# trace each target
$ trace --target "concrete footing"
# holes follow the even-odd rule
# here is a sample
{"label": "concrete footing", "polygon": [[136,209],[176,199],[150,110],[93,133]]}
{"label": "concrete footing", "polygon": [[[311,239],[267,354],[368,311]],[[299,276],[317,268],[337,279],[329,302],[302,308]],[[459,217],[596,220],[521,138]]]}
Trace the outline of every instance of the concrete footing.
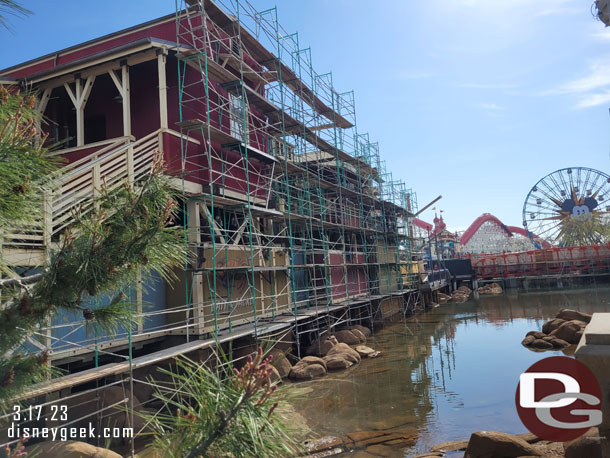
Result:
{"label": "concrete footing", "polygon": [[583,363],[594,373],[598,380],[602,393],[602,423],[599,427],[603,457],[610,458],[610,313],[594,313],[590,322],[587,326],[575,353],[575,358]]}

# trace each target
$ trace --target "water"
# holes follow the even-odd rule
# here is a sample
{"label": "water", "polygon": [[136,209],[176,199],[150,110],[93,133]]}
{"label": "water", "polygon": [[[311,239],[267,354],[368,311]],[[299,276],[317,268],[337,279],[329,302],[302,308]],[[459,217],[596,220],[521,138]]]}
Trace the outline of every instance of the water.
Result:
{"label": "water", "polygon": [[[516,413],[514,398],[519,375],[535,362],[544,357],[562,355],[561,351],[533,352],[519,344],[529,330],[540,330],[544,322],[554,317],[561,308],[569,308],[589,313],[610,311],[610,288],[560,290],[548,292],[513,293],[441,306],[431,311],[388,326],[369,339],[367,345],[382,352],[383,356],[367,360],[346,371],[329,373],[326,377],[309,382],[293,384],[290,389],[303,395],[291,403],[316,434],[344,436],[353,431],[386,430],[414,431],[418,437],[416,445],[407,449],[405,457],[427,452],[433,445],[450,440],[467,440],[472,432],[485,429],[513,433],[526,432]],[[570,355],[574,348],[567,348],[564,353]]]}

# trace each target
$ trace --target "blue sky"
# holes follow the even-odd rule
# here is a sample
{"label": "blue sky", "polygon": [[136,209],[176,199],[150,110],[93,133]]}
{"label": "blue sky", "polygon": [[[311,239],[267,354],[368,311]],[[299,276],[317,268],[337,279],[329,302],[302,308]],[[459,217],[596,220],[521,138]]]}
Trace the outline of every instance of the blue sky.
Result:
{"label": "blue sky", "polygon": [[[379,141],[382,155],[395,178],[401,178],[417,192],[420,208],[441,193],[443,198],[436,207],[443,210],[449,229],[464,230],[480,213],[491,212],[510,225],[520,225],[523,202],[530,188],[542,177],[557,169],[570,166],[586,166],[610,172],[610,30],[591,16],[589,1],[571,0],[394,0],[365,1],[361,0],[250,0],[260,10],[277,5],[280,20],[287,31],[298,31],[302,46],[311,46],[315,69],[322,74],[332,69],[334,82],[339,91],[355,90],[359,132],[369,132],[371,139]],[[13,32],[0,31],[0,69],[174,11],[173,0],[84,2],[80,1],[23,1],[36,15],[25,19],[12,19]],[[431,221],[434,212],[428,211],[421,216]]]}

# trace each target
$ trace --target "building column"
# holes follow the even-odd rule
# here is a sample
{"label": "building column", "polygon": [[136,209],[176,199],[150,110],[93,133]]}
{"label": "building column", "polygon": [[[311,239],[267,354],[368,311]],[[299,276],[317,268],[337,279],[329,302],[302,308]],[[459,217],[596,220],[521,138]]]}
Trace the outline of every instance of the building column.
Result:
{"label": "building column", "polygon": [[120,70],[120,78],[117,74],[115,70],[111,70],[108,72],[116,87],[122,99],[123,131],[124,136],[131,136],[131,121],[130,96],[129,67],[124,63],[123,63]]}
{"label": "building column", "polygon": [[[194,322],[194,330],[195,334],[201,334],[204,326],[204,310],[203,306],[204,300],[202,270],[197,270],[199,261],[197,257],[198,250],[201,245],[200,216],[200,203],[190,198],[187,203],[188,226],[187,237],[189,245],[194,252],[195,260],[194,264],[195,268],[192,273],[191,279],[192,283],[192,294],[191,301],[193,313],[192,317]],[[188,276],[188,272],[184,273]]]}
{"label": "building column", "polygon": [[[130,98],[130,87],[129,68],[125,62],[122,62],[120,71],[121,73],[119,78],[115,70],[111,70],[108,72],[118,91],[122,99],[123,136],[127,137],[131,136],[131,121]],[[130,147],[127,151],[127,157],[126,159],[129,183],[133,183],[135,179],[134,164],[134,157],[133,148]]]}
{"label": "building column", "polygon": [[158,51],[157,58],[158,67],[159,95],[160,129],[168,129],[168,119],[167,96],[166,68],[167,50],[163,49]]}
{"label": "building column", "polygon": [[77,146],[82,146],[85,144],[84,133],[84,110],[94,82],[96,77],[93,75],[87,78],[84,85],[80,76],[77,76],[75,82],[75,88],[74,92],[68,83],[64,83],[64,87],[76,110]]}

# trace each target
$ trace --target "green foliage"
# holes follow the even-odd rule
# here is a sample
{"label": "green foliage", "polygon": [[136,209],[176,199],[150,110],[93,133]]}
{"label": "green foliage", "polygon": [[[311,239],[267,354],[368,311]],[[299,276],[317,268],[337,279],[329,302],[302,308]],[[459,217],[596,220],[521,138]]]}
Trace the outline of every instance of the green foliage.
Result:
{"label": "green foliage", "polygon": [[[39,328],[47,326],[49,319],[61,309],[81,313],[87,326],[112,334],[135,324],[134,307],[125,293],[129,285],[135,283],[140,274],[145,277],[153,272],[158,272],[167,280],[173,279],[173,269],[184,264],[186,253],[182,229],[171,225],[177,209],[176,193],[171,186],[159,159],[153,165],[151,174],[136,184],[123,183],[111,190],[103,188],[95,200],[74,217],[75,221],[63,233],[56,249],[50,249],[47,262],[38,273],[21,278],[11,271],[11,267],[0,261],[0,269],[14,279],[0,279],[3,306],[0,312],[0,402],[8,400],[32,384],[42,381],[52,373],[45,354],[25,356],[15,353],[28,337],[33,338]],[[12,93],[0,86],[0,220],[0,232],[40,218],[39,210],[43,189],[52,189],[57,168],[41,146],[45,140],[37,129],[33,97]],[[108,306],[86,307],[86,297],[110,297]]]}
{"label": "green foliage", "polygon": [[54,164],[46,154],[46,149],[42,147],[44,141],[35,125],[36,116],[33,96],[24,96],[18,93],[11,93],[0,85],[0,229],[21,222],[32,220],[37,216],[40,210],[41,187],[44,183],[43,177],[47,176],[54,168]]}
{"label": "green foliage", "polygon": [[174,370],[161,370],[171,377],[172,382],[165,386],[159,387],[156,396],[164,405],[163,413],[153,415],[140,413],[150,424],[154,438],[153,447],[166,457],[170,458],[232,456],[237,458],[248,457],[281,457],[298,456],[299,447],[289,434],[286,427],[274,413],[278,403],[274,401],[275,386],[270,380],[270,357],[265,359],[260,347],[255,359],[250,358],[241,370],[220,369],[216,372],[199,363],[184,357],[178,359]]}
{"label": "green foliage", "polygon": [[[13,289],[13,300],[0,313],[0,355],[12,349],[60,309],[73,310],[81,313],[87,323],[109,333],[114,333],[121,327],[134,325],[134,306],[128,301],[124,289],[131,283],[135,282],[140,271],[146,276],[150,272],[158,272],[168,279],[172,279],[172,269],[184,263],[186,252],[181,228],[169,226],[177,207],[174,193],[159,166],[149,177],[135,189],[126,184],[113,191],[103,190],[95,205],[99,209],[77,218],[75,222],[63,236],[59,248],[53,251],[43,273],[33,286]],[[111,294],[110,304],[92,310],[82,304],[87,296],[95,297]],[[0,385],[0,399],[8,394]],[[14,370],[20,369],[18,365],[14,364]]]}
{"label": "green foliage", "polygon": [[33,13],[22,6],[17,2],[13,0],[0,0],[0,26],[10,30],[10,28],[7,19],[7,15],[20,16],[25,16]]}

